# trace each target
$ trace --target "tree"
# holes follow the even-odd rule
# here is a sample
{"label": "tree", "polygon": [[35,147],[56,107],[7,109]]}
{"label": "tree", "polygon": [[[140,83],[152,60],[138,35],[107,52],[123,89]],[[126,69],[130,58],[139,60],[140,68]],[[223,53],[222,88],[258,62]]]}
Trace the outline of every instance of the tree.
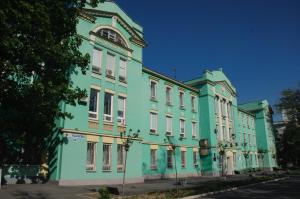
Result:
{"label": "tree", "polygon": [[300,153],[300,96],[300,82],[296,89],[289,89],[285,90],[281,93],[281,97],[278,104],[276,106],[278,110],[286,115],[287,119],[284,123],[284,133],[281,135],[277,134],[276,139],[276,144],[278,153],[278,157],[280,162],[283,166],[287,166],[287,164],[291,163],[295,166],[300,166],[300,159],[299,161]]}
{"label": "tree", "polygon": [[[87,69],[89,61],[89,55],[84,55],[78,50],[82,40],[76,35],[76,27],[78,20],[78,15],[85,4],[85,0],[17,0],[1,0],[0,3],[0,77],[0,165],[4,163],[14,163],[18,162],[36,164],[40,163],[40,156],[45,150],[46,144],[46,140],[51,134],[55,126],[56,119],[60,117],[65,117],[72,118],[71,114],[64,112],[58,104],[62,101],[75,106],[78,99],[83,98],[86,94],[85,90],[73,87],[69,77],[73,74],[80,72],[84,74]],[[92,5],[94,6],[99,2],[95,0]]]}

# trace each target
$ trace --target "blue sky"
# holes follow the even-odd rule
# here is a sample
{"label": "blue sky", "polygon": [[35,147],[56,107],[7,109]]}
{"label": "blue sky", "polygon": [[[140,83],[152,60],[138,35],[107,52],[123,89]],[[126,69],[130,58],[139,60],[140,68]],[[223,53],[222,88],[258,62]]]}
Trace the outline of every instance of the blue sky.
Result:
{"label": "blue sky", "polygon": [[[267,99],[273,106],[278,100],[282,89],[295,87],[300,80],[300,0],[186,0],[182,1],[176,0],[117,0],[118,4],[137,22],[143,26],[148,47],[144,49],[143,56],[144,65],[174,78],[173,68],[177,69],[177,79],[182,81],[191,79],[201,75],[204,69],[214,70],[221,67],[238,91],[238,103],[261,99]],[[278,120],[278,115],[274,118]]]}

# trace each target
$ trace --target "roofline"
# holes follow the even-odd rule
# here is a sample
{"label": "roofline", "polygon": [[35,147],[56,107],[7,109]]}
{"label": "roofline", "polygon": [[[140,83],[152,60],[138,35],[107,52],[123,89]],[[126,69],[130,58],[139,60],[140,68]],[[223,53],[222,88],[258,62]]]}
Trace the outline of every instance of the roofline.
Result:
{"label": "roofline", "polygon": [[200,91],[196,89],[179,81],[169,77],[161,73],[155,71],[144,66],[143,65],[142,71],[159,77],[159,78],[163,79],[180,86],[193,91],[194,92],[198,94],[199,92]]}
{"label": "roofline", "polygon": [[[147,43],[144,38],[140,36],[137,32],[136,28],[133,27],[126,22],[118,13],[114,12],[112,12],[100,10],[88,8],[83,8],[82,11],[86,15],[92,15],[96,13],[101,16],[106,14],[108,15],[117,16],[122,22],[123,23],[130,29],[130,31],[134,32],[134,35],[140,40],[141,44],[139,44],[143,47],[146,47],[147,45]],[[134,37],[133,35],[132,41],[136,43]]]}
{"label": "roofline", "polygon": [[246,113],[253,116],[254,118],[255,116],[256,115],[242,108],[238,107],[238,110],[242,112]]}

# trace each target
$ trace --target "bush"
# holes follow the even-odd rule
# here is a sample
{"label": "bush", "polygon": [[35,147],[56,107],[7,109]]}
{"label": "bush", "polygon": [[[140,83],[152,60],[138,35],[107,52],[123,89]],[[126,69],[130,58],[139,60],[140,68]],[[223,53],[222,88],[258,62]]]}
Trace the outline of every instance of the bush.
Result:
{"label": "bush", "polygon": [[98,190],[99,196],[98,198],[101,199],[111,199],[110,193],[109,193],[108,189],[104,187],[105,188],[101,188]]}

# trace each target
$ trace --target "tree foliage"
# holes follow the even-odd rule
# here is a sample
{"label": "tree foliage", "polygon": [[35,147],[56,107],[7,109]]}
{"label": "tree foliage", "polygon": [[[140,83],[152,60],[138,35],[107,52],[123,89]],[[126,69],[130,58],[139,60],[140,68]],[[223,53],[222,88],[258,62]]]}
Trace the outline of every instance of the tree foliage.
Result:
{"label": "tree foliage", "polygon": [[[70,113],[65,112],[58,106],[62,100],[69,104],[76,105],[76,100],[86,95],[85,90],[73,87],[69,77],[74,73],[84,73],[87,69],[89,61],[89,54],[83,55],[79,50],[81,40],[76,33],[76,26],[78,22],[78,14],[85,4],[85,0],[0,0],[0,7],[0,107],[0,165],[4,163],[14,163],[18,162],[27,163],[39,163],[41,154],[45,149],[45,139],[50,136],[54,126],[55,120],[59,117],[72,117]],[[93,1],[93,5],[97,5],[98,1]]]}
{"label": "tree foliage", "polygon": [[277,134],[277,147],[278,155],[280,163],[284,166],[291,163],[295,166],[300,166],[300,83],[296,89],[288,89],[283,91],[279,103],[276,105],[278,110],[282,113],[284,113],[287,119],[283,122],[284,130],[283,135]]}

